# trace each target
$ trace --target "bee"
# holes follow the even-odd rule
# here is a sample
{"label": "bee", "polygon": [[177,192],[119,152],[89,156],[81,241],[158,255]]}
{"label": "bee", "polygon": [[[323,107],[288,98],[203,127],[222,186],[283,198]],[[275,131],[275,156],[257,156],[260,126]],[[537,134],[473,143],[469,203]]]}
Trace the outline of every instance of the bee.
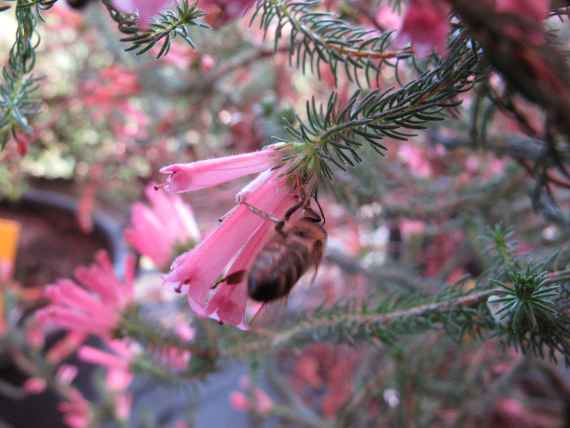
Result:
{"label": "bee", "polygon": [[[313,210],[307,202],[303,201],[288,210],[283,220],[278,220],[243,201],[254,213],[277,223],[275,234],[264,246],[254,261],[247,275],[247,290],[249,298],[262,303],[270,303],[287,296],[302,276],[313,266],[317,269],[323,256],[327,237],[327,233],[324,227],[324,216],[319,204],[320,214]],[[226,284],[241,282],[246,272],[238,271],[226,277]],[[295,211],[302,207],[303,212],[302,216],[291,224],[288,223],[289,219]]]}
{"label": "bee", "polygon": [[312,266],[318,267],[322,258],[327,238],[327,233],[323,226],[323,218],[310,208],[306,207],[301,218],[289,227],[279,231],[274,236],[263,248],[255,260],[248,274],[247,283],[247,289],[249,297],[259,302],[267,303],[287,296],[298,281]]}

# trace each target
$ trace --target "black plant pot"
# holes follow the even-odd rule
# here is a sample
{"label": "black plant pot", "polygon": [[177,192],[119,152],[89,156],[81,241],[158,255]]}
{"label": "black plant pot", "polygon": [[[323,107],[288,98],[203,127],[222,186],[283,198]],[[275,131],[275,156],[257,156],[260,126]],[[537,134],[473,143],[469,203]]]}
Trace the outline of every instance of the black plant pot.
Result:
{"label": "black plant pot", "polygon": [[[94,213],[94,231],[88,235],[81,233],[76,220],[77,203],[69,197],[50,191],[29,191],[18,202],[0,202],[0,218],[10,218],[22,222],[21,245],[18,250],[15,274],[16,278],[25,287],[42,286],[61,277],[72,277],[74,267],[91,262],[94,252],[98,249],[106,249],[111,255],[117,274],[122,276],[128,249],[122,237],[121,227],[112,218],[100,213]],[[66,427],[57,408],[60,399],[55,392],[48,390],[41,394],[21,397],[8,397],[0,391],[0,426],[5,423],[14,428],[40,427],[45,428],[61,428]],[[26,381],[26,375],[19,370],[8,356],[0,354],[0,381],[6,385],[19,387]],[[91,367],[80,363],[74,355],[65,362],[79,366],[79,374],[74,384],[88,397],[94,394],[91,388]],[[47,339],[46,350],[62,336],[59,334]]]}

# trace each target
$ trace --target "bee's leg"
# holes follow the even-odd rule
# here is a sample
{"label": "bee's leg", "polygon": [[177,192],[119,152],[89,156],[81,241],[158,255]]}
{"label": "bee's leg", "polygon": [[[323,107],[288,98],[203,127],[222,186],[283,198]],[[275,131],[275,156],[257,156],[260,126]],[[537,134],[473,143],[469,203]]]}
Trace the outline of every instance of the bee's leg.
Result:
{"label": "bee's leg", "polygon": [[297,210],[306,205],[307,199],[303,192],[300,198],[299,202],[294,205],[287,210],[282,220],[250,204],[244,200],[240,201],[240,204],[243,204],[254,213],[259,216],[266,220],[274,222],[276,225],[276,231],[282,235],[284,235],[283,229],[286,223],[289,219]]}
{"label": "bee's leg", "polygon": [[276,229],[279,233],[283,233],[282,231],[285,224],[295,212],[303,206],[304,206],[306,202],[305,198],[301,198],[301,200],[296,204],[289,208],[286,212],[283,219],[278,222],[277,221]]}
{"label": "bee's leg", "polygon": [[318,199],[318,195],[316,191],[315,192],[314,199],[316,203],[320,213],[322,222],[321,223],[322,226],[324,226],[326,222],[326,218],[324,214],[323,210]]}
{"label": "bee's leg", "polygon": [[305,193],[302,189],[299,196],[299,202],[298,202],[287,210],[282,221],[277,224],[276,229],[281,233],[283,228],[285,224],[296,211],[307,204],[307,198]]}
{"label": "bee's leg", "polygon": [[221,283],[225,283],[228,285],[232,285],[239,284],[243,279],[245,275],[245,270],[239,270],[227,275],[220,278],[211,286],[211,289],[214,289],[218,287]]}
{"label": "bee's leg", "polygon": [[252,205],[246,201],[242,201],[239,203],[244,205],[251,211],[255,214],[268,221],[270,221],[277,224],[277,225],[284,221],[276,217],[271,214],[264,211]]}

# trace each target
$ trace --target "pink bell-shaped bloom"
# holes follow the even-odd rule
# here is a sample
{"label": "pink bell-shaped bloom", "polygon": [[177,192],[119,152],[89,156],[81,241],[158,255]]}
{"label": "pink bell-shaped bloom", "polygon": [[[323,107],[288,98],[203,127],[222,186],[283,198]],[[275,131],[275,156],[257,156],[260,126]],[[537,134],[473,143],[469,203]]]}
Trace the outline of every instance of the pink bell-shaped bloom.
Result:
{"label": "pink bell-shaped bloom", "polygon": [[[171,268],[171,272],[166,276],[166,282],[179,287],[188,285],[189,298],[197,305],[205,308],[210,290],[220,276],[224,274],[225,269],[232,260],[253,235],[256,230],[267,220],[252,212],[247,206],[240,204],[225,217],[222,223],[211,233],[194,249],[178,257],[174,262]],[[287,208],[295,204],[295,195],[286,181],[286,177],[280,177],[280,171],[276,170],[269,174],[263,174],[264,182],[258,183],[257,187],[247,192],[247,202],[262,211],[278,217],[283,215]]]}
{"label": "pink bell-shaped bloom", "polygon": [[413,43],[416,54],[420,57],[424,57],[434,51],[440,54],[445,53],[446,42],[449,31],[449,16],[450,8],[444,0],[411,0],[404,18],[400,32],[399,39],[405,41],[409,41]]}
{"label": "pink bell-shaped bloom", "polygon": [[141,27],[148,27],[151,23],[153,18],[165,9],[175,4],[173,0],[114,0],[113,2],[115,6],[123,12],[132,13],[138,13],[139,19],[139,23]]}
{"label": "pink bell-shaped bloom", "polygon": [[150,258],[157,267],[163,268],[171,262],[177,245],[184,247],[200,239],[200,233],[190,206],[184,203],[178,195],[169,195],[156,189],[151,185],[144,190],[151,205],[149,206],[139,203],[135,203],[132,208],[130,225],[125,232],[125,238],[139,253]]}
{"label": "pink bell-shaped bloom", "polygon": [[[187,288],[189,305],[195,314],[201,317],[208,317],[246,329],[245,317],[247,302],[247,273],[266,242],[275,232],[274,218],[282,219],[288,209],[298,203],[302,189],[297,186],[312,187],[313,182],[303,184],[293,180],[285,174],[284,160],[291,157],[290,145],[280,143],[257,152],[165,167],[160,171],[169,175],[164,189],[173,192],[191,191],[217,185],[250,174],[261,172],[235,196],[237,204],[221,218],[221,224],[193,249],[174,260],[169,273],[165,277],[165,282],[180,291]],[[304,189],[305,194],[312,193]]]}
{"label": "pink bell-shaped bloom", "polygon": [[[228,284],[224,281],[218,285],[215,294],[208,302],[206,310],[206,314],[210,317],[219,321],[245,328],[245,314],[247,298],[247,275],[244,275],[241,281],[236,284]],[[247,272],[273,231],[274,225],[268,222],[264,222],[255,232],[243,248],[227,270],[227,274],[242,271]],[[281,208],[278,212],[284,212]]]}
{"label": "pink bell-shaped bloom", "polygon": [[206,160],[183,164],[174,164],[162,168],[160,172],[168,175],[165,186],[166,190],[174,193],[193,191],[218,185],[238,178],[244,176],[260,172],[274,167],[279,160],[279,145],[274,145],[268,148],[255,152]]}
{"label": "pink bell-shaped bloom", "polygon": [[113,267],[106,252],[101,251],[96,254],[96,263],[90,266],[76,268],[75,277],[82,286],[70,279],[62,279],[46,288],[45,294],[52,303],[37,313],[38,321],[61,327],[77,333],[99,335],[107,338],[117,326],[120,320],[122,311],[133,301],[133,283],[134,261],[130,256],[127,263],[126,276],[124,282],[119,281],[114,272]]}

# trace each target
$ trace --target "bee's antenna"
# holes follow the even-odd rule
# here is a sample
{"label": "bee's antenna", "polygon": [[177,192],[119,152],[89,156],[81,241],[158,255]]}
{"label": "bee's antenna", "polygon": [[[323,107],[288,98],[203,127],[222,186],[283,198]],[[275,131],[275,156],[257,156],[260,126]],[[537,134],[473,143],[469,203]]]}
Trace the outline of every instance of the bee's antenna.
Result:
{"label": "bee's antenna", "polygon": [[326,218],[322,208],[318,199],[318,191],[315,191],[314,195],[314,199],[316,203],[320,213],[322,220],[322,225],[325,225],[326,221]]}

